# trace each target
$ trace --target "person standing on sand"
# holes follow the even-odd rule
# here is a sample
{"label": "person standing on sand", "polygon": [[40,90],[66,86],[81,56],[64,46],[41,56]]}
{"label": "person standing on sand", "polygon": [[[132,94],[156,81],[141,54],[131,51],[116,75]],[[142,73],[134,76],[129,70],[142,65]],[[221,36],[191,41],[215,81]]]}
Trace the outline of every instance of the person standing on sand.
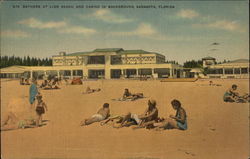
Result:
{"label": "person standing on sand", "polygon": [[91,124],[95,122],[99,122],[106,119],[110,116],[110,112],[109,105],[108,103],[104,103],[102,108],[100,108],[96,114],[92,115],[93,116],[87,119],[83,119],[85,120],[81,121],[80,126],[90,125]]}
{"label": "person standing on sand", "polygon": [[42,96],[43,95],[39,94],[35,97],[37,97],[37,101],[38,101],[36,108],[37,118],[36,122],[36,126],[39,126],[42,122],[42,114],[44,114],[46,109],[47,112],[48,110],[47,105],[43,102],[42,97]]}
{"label": "person standing on sand", "polygon": [[37,93],[38,95],[37,81],[38,80],[34,79],[33,78],[32,83],[29,90],[29,101],[31,105],[32,110],[34,107],[35,109],[35,100]]}
{"label": "person standing on sand", "polygon": [[162,129],[173,129],[186,130],[187,128],[187,120],[186,111],[181,106],[181,104],[179,100],[173,99],[175,100],[172,100],[171,104],[174,110],[176,110],[176,114],[175,116],[171,115],[166,119],[163,122],[159,123],[154,123],[154,127],[155,126],[157,130]]}

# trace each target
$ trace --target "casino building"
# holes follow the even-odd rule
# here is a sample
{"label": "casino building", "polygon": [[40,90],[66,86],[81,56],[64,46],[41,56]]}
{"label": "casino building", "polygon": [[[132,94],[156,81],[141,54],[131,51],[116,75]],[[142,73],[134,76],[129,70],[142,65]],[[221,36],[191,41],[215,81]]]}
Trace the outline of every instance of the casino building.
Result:
{"label": "casino building", "polygon": [[104,49],[96,49],[92,51],[86,52],[79,52],[71,53],[61,52],[57,55],[52,56],[53,66],[34,66],[30,67],[20,66],[14,66],[7,68],[1,69],[1,74],[3,74],[15,69],[17,71],[12,73],[12,76],[20,76],[20,74],[28,74],[29,77],[39,77],[45,75],[55,75],[59,77],[68,77],[66,78],[81,77],[86,79],[97,78],[111,79],[118,78],[132,78],[141,77],[168,78],[178,78],[183,77],[183,70],[182,66],[175,64],[165,62],[165,56],[155,52],[150,52],[142,50],[125,50],[121,48],[108,48]]}

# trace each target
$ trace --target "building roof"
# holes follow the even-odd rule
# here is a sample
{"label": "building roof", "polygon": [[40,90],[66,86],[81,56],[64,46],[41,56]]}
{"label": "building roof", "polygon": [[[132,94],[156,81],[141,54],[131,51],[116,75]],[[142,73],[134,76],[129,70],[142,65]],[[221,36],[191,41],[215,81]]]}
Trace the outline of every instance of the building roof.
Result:
{"label": "building roof", "polygon": [[226,67],[230,68],[235,67],[249,67],[249,60],[247,59],[238,59],[236,60],[220,64],[218,64],[210,66],[212,68],[221,68],[225,67],[226,69]]}
{"label": "building roof", "polygon": [[249,60],[247,59],[239,59],[232,61],[226,63],[249,63]]}
{"label": "building roof", "polygon": [[65,55],[67,56],[78,56],[90,53],[92,52],[74,52],[76,53],[71,53]]}
{"label": "building roof", "polygon": [[147,54],[151,53],[143,50],[125,50],[120,52],[122,54]]}
{"label": "building roof", "polygon": [[202,58],[202,60],[215,60],[215,58],[209,56],[207,57]]}
{"label": "building roof", "polygon": [[116,52],[123,51],[123,49],[121,48],[103,48],[101,49],[96,49],[92,52]]}
{"label": "building roof", "polygon": [[4,68],[0,69],[0,73],[24,73],[25,71],[29,71],[29,68],[25,66],[21,66],[13,65],[15,66],[11,66]]}

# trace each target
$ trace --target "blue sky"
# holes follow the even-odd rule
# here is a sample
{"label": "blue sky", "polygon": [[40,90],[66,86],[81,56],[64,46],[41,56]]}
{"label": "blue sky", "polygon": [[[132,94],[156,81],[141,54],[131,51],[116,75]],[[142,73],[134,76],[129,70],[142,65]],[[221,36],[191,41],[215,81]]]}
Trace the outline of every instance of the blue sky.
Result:
{"label": "blue sky", "polygon": [[[248,1],[164,1],[128,1],[124,2],[110,1],[99,1],[91,2],[83,1],[67,2],[63,1],[59,2],[39,1],[41,2],[2,2],[1,9],[1,55],[10,55],[23,56],[28,55],[36,57],[50,57],[57,54],[61,51],[65,51],[69,53],[81,51],[91,51],[97,48],[110,48],[141,49],[160,53],[165,55],[167,60],[175,60],[182,64],[185,60],[200,59],[206,56],[215,57],[219,62],[225,59],[232,60],[242,58],[249,58],[249,20],[249,14]],[[141,5],[153,5],[157,8],[146,8],[148,9],[136,8],[111,9],[105,8],[74,8],[78,5],[130,5],[134,6]],[[40,5],[40,7],[47,5],[47,7],[57,5],[70,5],[75,7],[66,9],[60,8],[23,8],[23,5]],[[174,8],[159,8],[158,5],[167,6],[174,6]],[[19,5],[21,8],[13,8],[13,5]],[[210,45],[215,42],[220,45]]]}

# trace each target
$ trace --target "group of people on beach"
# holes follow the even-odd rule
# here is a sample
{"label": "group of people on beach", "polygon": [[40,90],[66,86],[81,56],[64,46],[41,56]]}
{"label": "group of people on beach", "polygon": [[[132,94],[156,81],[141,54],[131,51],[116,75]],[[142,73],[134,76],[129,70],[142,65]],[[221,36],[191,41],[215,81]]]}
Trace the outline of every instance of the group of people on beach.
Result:
{"label": "group of people on beach", "polygon": [[[185,109],[182,106],[180,101],[175,99],[171,101],[172,108],[176,111],[176,115],[171,115],[166,118],[160,118],[158,115],[158,110],[156,100],[151,99],[146,102],[148,106],[144,113],[140,114],[140,115],[129,112],[125,114],[121,115],[110,115],[110,107],[109,103],[104,103],[102,107],[97,112],[97,113],[86,119],[80,122],[80,125],[83,126],[89,125],[96,122],[101,122],[101,125],[104,125],[110,122],[112,123],[114,128],[120,128],[129,126],[134,125],[133,129],[143,128],[160,130],[163,129],[172,129],[187,130],[187,117]],[[18,119],[14,112],[9,112],[2,117],[1,124],[1,130],[11,130],[21,128],[33,127],[37,127],[42,125],[42,115],[48,110],[47,106],[43,100],[42,95],[38,88],[42,88],[46,85],[46,79],[39,87],[36,79],[33,79],[29,91],[29,96],[30,110],[36,115],[35,117],[31,115],[24,119]],[[224,102],[232,102],[243,103],[250,102],[250,98],[249,94],[240,95],[237,91],[237,85],[233,84],[231,88],[226,91],[223,97]],[[133,101],[140,98],[144,98],[143,93],[131,93],[128,88],[125,88],[122,98],[119,100],[128,100]],[[84,93],[88,93],[98,92],[102,89],[91,89],[88,86]],[[59,81],[55,79],[51,79],[50,82],[54,83],[59,84]],[[210,86],[214,83],[210,82]]]}
{"label": "group of people on beach", "polygon": [[33,79],[29,91],[29,97],[30,109],[29,107],[30,112],[29,112],[25,119],[19,119],[13,112],[9,111],[8,113],[4,114],[3,118],[1,121],[1,131],[8,130],[12,130],[22,128],[31,128],[38,127],[42,125],[42,115],[46,112],[44,111],[48,111],[47,105],[45,103],[42,98],[42,95],[38,89],[37,80]]}
{"label": "group of people on beach", "polygon": [[243,103],[250,102],[250,98],[249,94],[245,93],[244,95],[240,95],[237,91],[237,87],[239,87],[235,84],[233,84],[225,93],[223,97],[224,102],[230,102],[230,103],[234,102],[239,103]]}
{"label": "group of people on beach", "polygon": [[113,127],[116,128],[129,127],[127,126],[135,125],[134,129],[143,128],[160,130],[167,129],[173,129],[186,130],[187,128],[187,117],[185,109],[182,107],[180,101],[175,99],[171,101],[171,104],[174,110],[176,110],[176,114],[175,115],[171,115],[167,118],[159,118],[158,114],[158,110],[156,106],[157,104],[155,100],[152,99],[148,100],[148,106],[144,113],[140,114],[141,115],[136,114],[132,114],[131,111],[124,115],[115,115],[111,116],[110,114],[110,110],[109,103],[104,103],[102,108],[99,109],[97,113],[86,119],[80,122],[80,125],[83,126],[89,125],[96,122],[101,122],[101,125],[105,125],[109,122],[113,122]]}

